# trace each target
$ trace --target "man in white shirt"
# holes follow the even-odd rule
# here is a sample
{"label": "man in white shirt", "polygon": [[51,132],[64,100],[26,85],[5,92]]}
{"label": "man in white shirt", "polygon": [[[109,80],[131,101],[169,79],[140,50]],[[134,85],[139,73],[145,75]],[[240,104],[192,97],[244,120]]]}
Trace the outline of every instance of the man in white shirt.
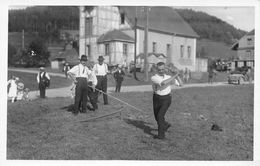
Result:
{"label": "man in white shirt", "polygon": [[153,96],[153,106],[155,119],[158,125],[158,135],[154,138],[160,139],[164,139],[165,137],[165,131],[171,126],[170,123],[166,122],[164,117],[167,111],[171,104],[171,84],[176,81],[175,80],[178,75],[178,72],[177,74],[173,76],[165,74],[165,63],[163,62],[158,62],[156,68],[157,66],[157,73],[153,76],[151,78],[154,93]]}
{"label": "man in white shirt", "polygon": [[[98,61],[98,63],[94,65],[93,70],[94,71],[97,78],[98,84],[97,82],[97,86],[96,86],[98,90],[100,90],[104,92],[103,95],[104,104],[107,105],[108,105],[107,91],[107,80],[108,68],[107,64],[104,63],[104,58],[103,56],[99,56]],[[98,98],[98,93],[100,92],[96,91],[96,101]]]}
{"label": "man in white shirt", "polygon": [[46,71],[45,73],[45,68],[43,67],[38,68],[40,69],[40,71],[37,75],[37,81],[40,93],[40,98],[45,98],[46,91],[46,87],[49,87],[50,81],[50,77],[48,73]]}
{"label": "man in white shirt", "polygon": [[[88,86],[88,79],[93,71],[89,70],[87,66],[86,67],[87,59],[86,55],[82,55],[80,60],[80,64],[75,66],[71,69],[68,71],[68,75],[73,81],[76,86],[75,91],[75,95],[74,108],[73,112],[74,114],[78,114],[79,112],[86,113],[87,100]],[[82,110],[81,108],[82,105]]]}

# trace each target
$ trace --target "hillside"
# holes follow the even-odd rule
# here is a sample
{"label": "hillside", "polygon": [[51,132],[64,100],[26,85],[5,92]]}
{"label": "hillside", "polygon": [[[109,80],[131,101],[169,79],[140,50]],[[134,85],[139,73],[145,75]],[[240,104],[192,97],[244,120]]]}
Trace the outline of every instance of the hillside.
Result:
{"label": "hillside", "polygon": [[176,9],[176,10],[179,14],[193,29],[193,30],[197,32],[200,37],[200,38],[213,40],[214,41],[218,41],[223,42],[228,44],[232,44],[246,34],[247,32],[236,28],[233,26],[229,24],[214,16],[209,15],[203,12],[194,11],[190,9]]}
{"label": "hillside", "polygon": [[222,42],[218,42],[207,39],[200,39],[202,40],[197,40],[197,49],[196,53],[197,57],[205,58],[218,59],[225,59],[227,60],[232,59],[237,57],[237,55],[236,51],[231,50],[229,45],[226,45],[226,44]]}

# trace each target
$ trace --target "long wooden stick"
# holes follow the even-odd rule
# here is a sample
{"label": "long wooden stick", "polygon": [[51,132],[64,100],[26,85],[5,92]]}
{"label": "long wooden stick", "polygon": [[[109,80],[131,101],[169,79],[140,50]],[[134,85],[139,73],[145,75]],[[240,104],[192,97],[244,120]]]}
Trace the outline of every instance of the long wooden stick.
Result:
{"label": "long wooden stick", "polygon": [[105,117],[118,113],[123,111],[124,107],[119,110],[108,114],[107,114],[99,116],[93,118],[89,118],[85,120],[81,121],[78,122],[86,122],[94,120]]}

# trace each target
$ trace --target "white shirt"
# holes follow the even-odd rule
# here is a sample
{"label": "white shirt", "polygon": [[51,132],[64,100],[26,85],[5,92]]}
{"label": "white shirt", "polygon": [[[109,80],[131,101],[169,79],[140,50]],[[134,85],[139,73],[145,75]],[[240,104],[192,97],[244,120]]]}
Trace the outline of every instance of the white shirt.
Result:
{"label": "white shirt", "polygon": [[74,66],[73,68],[68,71],[68,73],[69,73],[73,74],[76,78],[79,77],[81,77],[88,78],[88,77],[91,73],[92,71],[88,69],[88,67],[81,64]]}
{"label": "white shirt", "polygon": [[108,69],[107,64],[103,63],[102,65],[98,64],[95,64],[93,68],[93,72],[94,71],[96,76],[104,76],[108,73]]}
{"label": "white shirt", "polygon": [[164,74],[164,76],[161,76],[157,74],[155,74],[155,75],[151,77],[151,81],[153,82],[153,85],[152,85],[154,93],[155,93],[161,96],[170,94],[171,92],[171,85],[169,85],[161,86],[161,84],[163,81],[168,79],[172,77],[169,75]]}
{"label": "white shirt", "polygon": [[[45,73],[45,76],[50,80],[49,74],[47,72],[41,72],[41,76],[40,74],[39,72],[37,76],[37,80],[38,84],[40,81],[40,77],[41,77],[42,78],[44,74]],[[40,76],[39,78],[39,74]]]}

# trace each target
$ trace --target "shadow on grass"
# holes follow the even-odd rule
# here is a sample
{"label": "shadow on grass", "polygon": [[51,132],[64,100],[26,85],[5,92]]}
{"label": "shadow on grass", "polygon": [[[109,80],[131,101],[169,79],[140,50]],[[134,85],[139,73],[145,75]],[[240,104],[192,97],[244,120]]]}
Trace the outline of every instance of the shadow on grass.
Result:
{"label": "shadow on grass", "polygon": [[74,108],[74,104],[73,104],[60,108],[63,110],[65,110],[69,112],[73,112]]}
{"label": "shadow on grass", "polygon": [[147,125],[149,123],[140,120],[126,119],[123,120],[128,124],[132,125],[138,128],[143,130],[144,132],[144,133],[148,134],[152,136],[155,136],[155,134],[154,134],[150,131],[156,130],[158,129],[154,129]]}

